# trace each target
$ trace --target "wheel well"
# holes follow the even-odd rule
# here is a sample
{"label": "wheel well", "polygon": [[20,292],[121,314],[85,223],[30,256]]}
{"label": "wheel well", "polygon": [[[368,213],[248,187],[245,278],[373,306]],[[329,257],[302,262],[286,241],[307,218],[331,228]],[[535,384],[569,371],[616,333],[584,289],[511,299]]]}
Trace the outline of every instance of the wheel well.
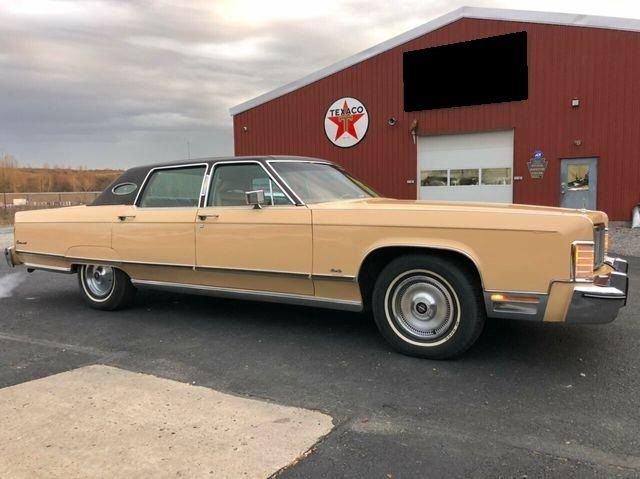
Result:
{"label": "wheel well", "polygon": [[372,295],[376,280],[383,268],[392,261],[399,257],[411,254],[437,254],[439,257],[444,258],[465,269],[476,278],[478,283],[482,288],[482,281],[480,273],[476,265],[469,257],[462,253],[455,251],[428,247],[394,246],[378,248],[369,253],[364,260],[360,268],[358,276],[358,281],[362,297],[363,305],[365,309],[370,308]]}

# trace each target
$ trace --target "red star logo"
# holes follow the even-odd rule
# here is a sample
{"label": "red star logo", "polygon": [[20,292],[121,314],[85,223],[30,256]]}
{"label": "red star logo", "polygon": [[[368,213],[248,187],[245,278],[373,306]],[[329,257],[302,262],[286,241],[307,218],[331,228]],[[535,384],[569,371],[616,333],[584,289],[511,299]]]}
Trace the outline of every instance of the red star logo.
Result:
{"label": "red star logo", "polygon": [[338,126],[334,142],[346,133],[351,135],[356,139],[358,139],[354,124],[365,114],[358,114],[346,113],[350,110],[345,99],[341,115],[329,117],[328,119]]}

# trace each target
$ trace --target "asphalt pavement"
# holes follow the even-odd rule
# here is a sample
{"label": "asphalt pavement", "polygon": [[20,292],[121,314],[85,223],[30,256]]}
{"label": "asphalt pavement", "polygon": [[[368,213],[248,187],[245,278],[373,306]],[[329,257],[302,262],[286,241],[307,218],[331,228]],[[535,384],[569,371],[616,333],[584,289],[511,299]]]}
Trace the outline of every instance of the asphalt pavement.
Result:
{"label": "asphalt pavement", "polygon": [[640,258],[630,258],[631,300],[614,324],[593,326],[542,325],[520,322],[490,321],[476,345],[463,358],[453,361],[430,361],[403,356],[388,349],[369,317],[358,314],[271,304],[253,303],[156,292],[141,292],[132,310],[110,313],[91,310],[81,301],[75,276],[0,268],[0,389],[87,365],[102,364],[212,388],[220,391],[324,412],[334,418],[335,429],[318,444],[309,456],[279,473],[283,477],[356,477],[360,478],[449,477],[640,477],[640,319],[639,306]]}

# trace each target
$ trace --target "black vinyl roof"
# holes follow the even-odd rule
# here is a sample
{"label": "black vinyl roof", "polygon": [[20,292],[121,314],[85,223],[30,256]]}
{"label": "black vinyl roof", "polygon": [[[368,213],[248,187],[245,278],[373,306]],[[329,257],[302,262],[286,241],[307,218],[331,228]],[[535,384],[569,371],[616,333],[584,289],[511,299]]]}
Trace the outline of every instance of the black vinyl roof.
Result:
{"label": "black vinyl roof", "polygon": [[[127,170],[102,192],[94,201],[90,206],[115,205],[133,205],[140,189],[143,185],[145,179],[151,170],[159,168],[176,167],[200,164],[207,164],[209,169],[214,164],[219,162],[246,161],[256,161],[263,163],[273,160],[321,161],[331,163],[324,160],[316,158],[296,156],[286,156],[280,155],[276,156],[264,155],[263,156],[225,157],[214,157],[196,158],[171,162],[158,163],[134,167]],[[124,195],[115,195],[112,190],[117,186],[126,183],[136,184],[136,188],[128,194]]]}

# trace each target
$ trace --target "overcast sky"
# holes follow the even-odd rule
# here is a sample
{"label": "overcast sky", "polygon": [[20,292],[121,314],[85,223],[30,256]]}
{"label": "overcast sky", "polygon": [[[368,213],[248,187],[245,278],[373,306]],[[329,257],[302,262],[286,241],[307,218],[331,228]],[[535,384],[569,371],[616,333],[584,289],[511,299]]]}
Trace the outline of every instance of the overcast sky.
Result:
{"label": "overcast sky", "polygon": [[22,165],[60,165],[98,167],[122,167],[187,157],[189,146],[192,157],[233,154],[230,107],[303,76],[464,5],[557,11],[640,18],[640,2],[625,0],[590,1],[586,0],[495,0],[473,1],[441,0],[347,0],[341,1],[253,0],[0,0],[0,153],[13,153]]}

